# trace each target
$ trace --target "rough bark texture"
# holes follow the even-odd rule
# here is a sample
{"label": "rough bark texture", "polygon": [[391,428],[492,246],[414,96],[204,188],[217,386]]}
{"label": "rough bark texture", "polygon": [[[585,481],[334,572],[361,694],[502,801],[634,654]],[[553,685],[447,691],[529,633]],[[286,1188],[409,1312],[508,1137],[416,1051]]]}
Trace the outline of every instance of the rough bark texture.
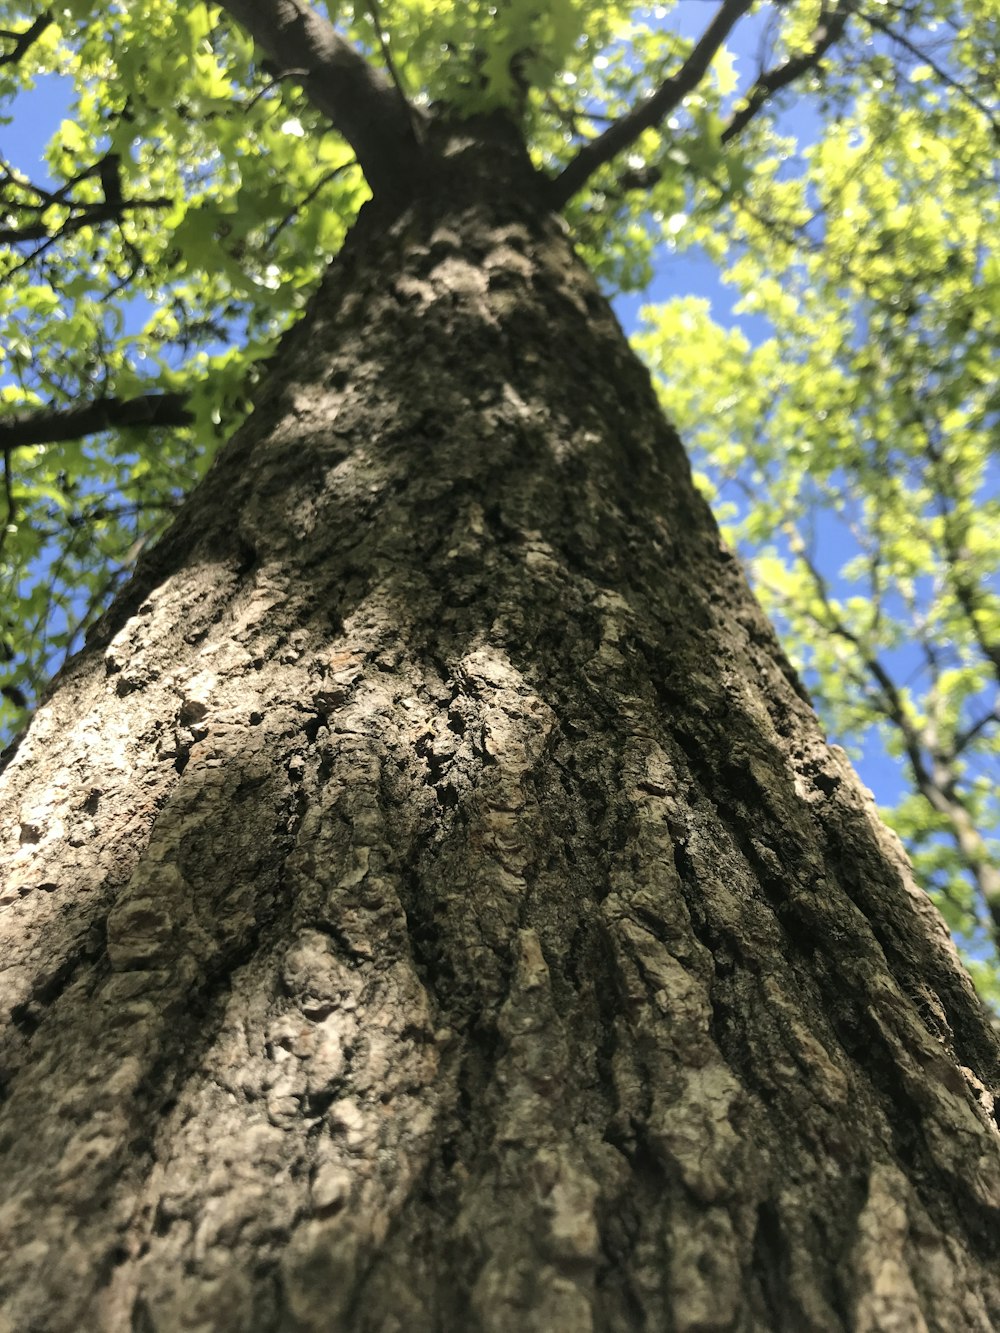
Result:
{"label": "rough bark texture", "polygon": [[638,1330],[991,1330],[1000,1326],[997,1044],[939,922],[839,750],[830,749],[691,481],[685,459],[615,321],[516,158],[458,147],[420,203],[390,225],[363,219],[303,325],[288,338],[256,410],[38,717],[4,777],[2,1204],[0,1273],[8,1330],[267,1333]]}

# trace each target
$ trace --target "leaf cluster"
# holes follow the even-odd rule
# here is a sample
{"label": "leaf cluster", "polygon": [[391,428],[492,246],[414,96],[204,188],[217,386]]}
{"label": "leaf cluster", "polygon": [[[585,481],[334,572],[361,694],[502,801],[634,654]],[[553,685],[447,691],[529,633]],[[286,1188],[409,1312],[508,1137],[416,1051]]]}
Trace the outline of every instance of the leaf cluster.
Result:
{"label": "leaf cluster", "polygon": [[996,797],[1000,692],[1000,512],[997,447],[1000,406],[995,371],[1000,330],[1000,206],[995,167],[995,126],[983,110],[982,29],[951,15],[946,59],[954,86],[931,74],[926,59],[894,71],[891,87],[864,88],[810,146],[778,136],[727,219],[728,280],[743,294],[735,311],[764,324],[770,334],[752,343],[738,327],[720,328],[705,304],[683,299],[647,311],[642,347],[660,375],[665,405],[697,451],[700,467],[767,606],[779,623],[829,728],[856,752],[886,752],[900,764],[901,798],[886,812],[959,940],[980,962],[980,980],[998,1000],[997,942],[1000,938],[1000,813]]}

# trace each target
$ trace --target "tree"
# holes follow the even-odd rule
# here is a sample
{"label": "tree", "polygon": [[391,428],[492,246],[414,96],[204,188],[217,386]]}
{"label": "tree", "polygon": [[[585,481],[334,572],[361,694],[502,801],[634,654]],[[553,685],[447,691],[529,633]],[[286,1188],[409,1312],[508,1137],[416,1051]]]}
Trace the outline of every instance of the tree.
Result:
{"label": "tree", "polygon": [[[812,148],[802,177],[777,179],[778,158],[755,178],[753,193],[735,202],[744,250],[731,268],[747,311],[764,312],[775,334],[752,348],[739,330],[723,331],[708,316],[705,304],[682,298],[650,314],[643,347],[662,375],[663,404],[721,487],[740,488],[742,521],[733,536],[747,553],[756,583],[809,676],[812,695],[835,734],[862,740],[877,727],[906,766],[910,790],[888,815],[959,941],[972,954],[981,994],[1000,1000],[996,943],[1000,930],[1000,870],[996,847],[996,711],[1000,646],[996,579],[1000,556],[997,502],[991,476],[998,403],[992,370],[1000,331],[997,181],[988,166],[1000,122],[988,120],[963,86],[929,85],[930,66],[909,69],[909,83],[925,92],[903,108],[868,94]],[[979,67],[966,36],[954,49],[965,66]]]}
{"label": "tree", "polygon": [[[591,276],[572,250],[561,210],[585,233],[588,185],[640,167],[619,158],[697,87],[740,7],[724,5],[652,95],[557,165],[546,163],[544,104],[557,71],[585,69],[575,8],[500,7],[485,43],[478,8],[400,8],[391,44],[373,17],[341,33],[291,0],[236,0],[227,7],[270,55],[272,79],[292,74],[357,155],[374,195],[257,388],[254,408],[58,680],[3,773],[7,848],[1,1284],[12,1329],[463,1329],[990,1328],[999,1317],[997,1040],[940,921],[840,752],[826,745],[804,694],[692,481],[685,454]],[[727,123],[748,124],[773,93],[816,65],[847,22],[836,10],[803,42],[759,75]],[[449,34],[447,69],[420,56],[433,103],[419,100],[394,56],[387,79],[373,53],[425,32],[432,51]],[[611,34],[614,6],[594,7],[597,34]],[[191,17],[149,8],[161,17],[174,37]],[[725,137],[709,125],[681,154]],[[192,59],[210,77],[204,35]],[[540,165],[524,146],[538,126]]]}

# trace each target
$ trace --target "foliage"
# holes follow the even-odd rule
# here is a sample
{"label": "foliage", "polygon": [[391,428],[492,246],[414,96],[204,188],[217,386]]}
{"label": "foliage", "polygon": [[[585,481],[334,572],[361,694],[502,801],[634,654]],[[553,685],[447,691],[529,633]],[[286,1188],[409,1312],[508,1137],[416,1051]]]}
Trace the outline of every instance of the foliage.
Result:
{"label": "foliage", "polygon": [[[252,44],[235,26],[220,27],[214,8],[160,3],[97,5],[74,0],[14,66],[0,67],[0,92],[22,96],[42,77],[67,104],[47,149],[45,180],[0,161],[0,223],[14,231],[36,222],[45,232],[0,254],[0,323],[8,333],[0,350],[0,400],[7,410],[183,389],[194,421],[185,428],[119,431],[84,445],[75,441],[21,447],[6,463],[8,514],[3,540],[3,655],[9,658],[6,729],[21,698],[30,703],[54,666],[78,644],[80,630],[100,610],[143,544],[160,531],[178,501],[208,464],[215,446],[245,411],[244,394],[253,365],[303,302],[323,263],[334,253],[365,191],[349,148],[324,129],[299,92],[282,87],[279,107],[252,59]],[[100,211],[110,189],[130,202],[122,215],[105,220]],[[23,29],[22,6],[4,4],[0,28]]]}
{"label": "foliage", "polygon": [[[892,815],[962,939],[974,945],[1000,920],[992,766],[1000,642],[995,467],[988,438],[998,410],[989,370],[997,323],[996,194],[985,167],[993,158],[998,0],[958,8],[951,0],[795,0],[785,4],[724,0],[707,18],[692,4],[633,5],[613,0],[387,0],[329,4],[322,8],[339,34],[390,80],[412,119],[502,112],[517,121],[588,262],[612,293],[644,288],[660,244],[698,244],[721,263],[773,335],[754,346],[689,300],[649,314],[643,348],[665,377],[664,396],[723,499],[736,487],[735,534],[752,556],[759,588],[783,621],[833,729],[848,739],[880,733],[909,762],[914,788]],[[354,151],[299,87],[304,71],[276,66],[221,6],[165,0],[70,0],[47,12],[0,0],[0,120],[31,120],[34,107],[63,107],[40,166],[0,159],[0,427],[5,525],[0,533],[0,735],[17,730],[42,688],[245,412],[257,365],[301,309],[370,192]],[[799,146],[778,114],[792,100],[803,112],[805,144]],[[833,535],[848,548],[835,573],[813,547]]]}
{"label": "foliage", "polygon": [[[302,306],[368,193],[351,149],[322,120],[295,85],[255,57],[252,40],[214,5],[133,0],[127,5],[77,0],[38,19],[17,0],[0,3],[0,113],[4,122],[31,116],[42,88],[46,107],[61,99],[66,109],[45,151],[45,168],[0,160],[0,324],[0,410],[13,415],[39,405],[127,401],[138,395],[184,392],[192,422],[109,432],[98,439],[4,447],[6,521],[0,540],[3,622],[0,626],[0,734],[10,734],[118,585],[143,544],[155,537],[244,411],[255,365]],[[524,108],[537,158],[555,167],[566,158],[570,144],[645,90],[686,45],[662,32],[654,59],[655,34],[622,4],[501,5],[435,0],[391,0],[380,7],[333,6],[344,32],[377,60],[391,37],[394,73],[419,107],[441,99],[475,110],[521,96],[512,79],[531,85]],[[647,278],[652,240],[636,218],[598,191],[576,207],[591,252],[608,279],[633,285]],[[580,121],[564,99],[579,81],[595,114]],[[608,48],[604,70],[593,56]]]}
{"label": "foliage", "polygon": [[[995,370],[1000,321],[1000,196],[992,165],[995,130],[978,103],[919,64],[904,72],[910,83],[898,100],[867,92],[801,154],[802,169],[793,174],[777,153],[759,165],[751,187],[733,208],[729,279],[742,293],[737,312],[765,319],[772,334],[753,345],[739,328],[719,328],[703,302],[679,300],[645,312],[644,351],[659,372],[664,403],[692,445],[765,603],[778,622],[830,729],[853,748],[882,745],[902,766],[907,791],[884,814],[904,839],[919,874],[975,965],[982,992],[1000,1003],[1000,808],[997,797],[1000,684],[1000,512],[996,450],[1000,409]],[[962,37],[950,47],[953,69],[977,54]]]}

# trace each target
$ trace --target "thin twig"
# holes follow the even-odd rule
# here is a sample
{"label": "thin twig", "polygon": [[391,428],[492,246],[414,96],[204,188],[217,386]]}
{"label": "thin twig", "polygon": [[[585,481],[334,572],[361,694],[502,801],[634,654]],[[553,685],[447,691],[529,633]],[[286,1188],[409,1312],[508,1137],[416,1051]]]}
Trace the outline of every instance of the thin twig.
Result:
{"label": "thin twig", "polygon": [[989,107],[967,88],[954,78],[928,54],[902,33],[897,31],[889,24],[874,15],[855,10],[856,16],[869,26],[880,32],[930,68],[937,79],[954,91],[983,115],[989,124],[995,138],[1000,141],[1000,123]]}

